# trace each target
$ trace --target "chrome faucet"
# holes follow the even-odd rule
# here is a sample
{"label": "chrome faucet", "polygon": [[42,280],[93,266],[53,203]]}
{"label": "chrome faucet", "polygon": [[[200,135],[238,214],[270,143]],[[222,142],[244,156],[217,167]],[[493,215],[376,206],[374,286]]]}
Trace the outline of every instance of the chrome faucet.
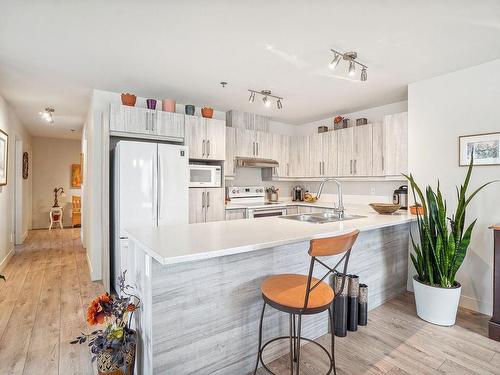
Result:
{"label": "chrome faucet", "polygon": [[344,216],[345,211],[343,201],[343,196],[341,183],[336,179],[334,178],[326,178],[321,181],[316,196],[318,200],[321,196],[321,194],[325,184],[330,181],[334,181],[335,182],[337,186],[338,196],[338,208],[335,210],[338,212],[339,218],[343,218]]}

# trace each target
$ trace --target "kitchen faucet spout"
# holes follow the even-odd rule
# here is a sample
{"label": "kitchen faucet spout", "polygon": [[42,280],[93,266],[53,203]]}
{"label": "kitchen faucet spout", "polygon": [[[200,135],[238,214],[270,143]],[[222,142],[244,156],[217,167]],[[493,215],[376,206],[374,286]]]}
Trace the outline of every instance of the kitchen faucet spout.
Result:
{"label": "kitchen faucet spout", "polygon": [[343,196],[341,182],[334,178],[326,178],[321,181],[316,196],[318,200],[320,198],[324,187],[326,183],[330,181],[334,181],[335,182],[337,186],[338,196],[338,209],[339,217],[342,218],[344,217],[344,210],[345,212],[343,201]]}

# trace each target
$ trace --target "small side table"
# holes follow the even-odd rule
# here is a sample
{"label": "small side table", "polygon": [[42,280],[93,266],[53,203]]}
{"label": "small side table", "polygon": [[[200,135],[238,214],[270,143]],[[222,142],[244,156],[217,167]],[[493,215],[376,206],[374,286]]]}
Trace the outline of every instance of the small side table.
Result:
{"label": "small side table", "polygon": [[62,218],[63,220],[63,209],[60,207],[52,207],[49,213],[50,223],[50,225],[48,229],[51,230],[53,225],[55,224],[59,224],[60,228],[63,229]]}
{"label": "small side table", "polygon": [[489,227],[494,230],[494,256],[493,279],[493,314],[491,319],[489,322],[489,338],[496,341],[500,341],[500,224]]}

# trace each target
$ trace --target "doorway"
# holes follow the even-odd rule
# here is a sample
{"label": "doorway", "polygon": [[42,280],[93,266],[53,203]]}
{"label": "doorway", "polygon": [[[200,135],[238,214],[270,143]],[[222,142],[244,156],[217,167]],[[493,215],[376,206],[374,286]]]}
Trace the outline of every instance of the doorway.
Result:
{"label": "doorway", "polygon": [[23,143],[21,138],[17,135],[15,135],[14,149],[14,154],[15,158],[14,163],[14,202],[13,215],[14,241],[16,245],[23,243],[27,235],[27,230],[23,232],[23,160]]}

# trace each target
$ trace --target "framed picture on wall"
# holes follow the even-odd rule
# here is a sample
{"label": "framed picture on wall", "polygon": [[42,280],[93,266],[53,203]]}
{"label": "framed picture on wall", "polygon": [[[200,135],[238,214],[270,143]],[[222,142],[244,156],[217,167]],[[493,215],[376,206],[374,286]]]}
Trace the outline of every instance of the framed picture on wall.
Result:
{"label": "framed picture on wall", "polygon": [[0,186],[2,186],[7,185],[8,167],[8,134],[1,130],[0,131]]}
{"label": "framed picture on wall", "polygon": [[469,166],[472,154],[474,157],[474,165],[500,165],[500,132],[495,133],[491,133],[471,135],[461,136],[459,138],[459,166]]}
{"label": "framed picture on wall", "polygon": [[81,165],[79,164],[72,164],[71,167],[71,188],[81,188]]}

